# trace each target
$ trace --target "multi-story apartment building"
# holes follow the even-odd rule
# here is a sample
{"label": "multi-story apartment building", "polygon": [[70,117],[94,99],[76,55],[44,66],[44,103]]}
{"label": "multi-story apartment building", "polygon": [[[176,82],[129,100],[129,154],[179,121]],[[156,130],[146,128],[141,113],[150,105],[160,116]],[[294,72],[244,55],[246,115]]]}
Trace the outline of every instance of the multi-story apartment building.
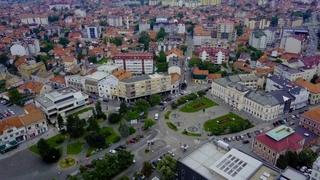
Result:
{"label": "multi-story apartment building", "polygon": [[296,80],[295,83],[297,85],[308,90],[309,94],[310,92],[308,100],[310,104],[315,104],[320,103],[320,84],[318,83],[319,84],[314,84],[310,82],[300,78]]}
{"label": "multi-story apartment building", "polygon": [[47,25],[49,24],[48,20],[48,16],[47,15],[31,14],[24,14],[26,15],[22,15],[20,19],[23,24],[34,25],[32,24],[41,25]]}
{"label": "multi-story apartment building", "polygon": [[35,103],[38,108],[39,106],[41,110],[46,114],[47,118],[48,118],[59,115],[60,114],[64,116],[66,113],[72,110],[83,106],[89,103],[88,96],[89,95],[85,94],[79,90],[70,87],[66,87],[66,88],[55,90],[43,95],[41,95],[35,98]]}
{"label": "multi-story apartment building", "polygon": [[296,152],[300,152],[303,148],[304,143],[305,139],[299,134],[295,132],[292,128],[282,125],[281,125],[265,133],[256,136],[252,144],[252,151],[260,157],[265,160],[275,165],[279,156],[284,154],[288,151]]}
{"label": "multi-story apartment building", "polygon": [[[33,105],[29,104],[24,107],[25,114],[17,116],[10,117],[6,119],[1,120],[0,123],[0,145],[3,145],[7,143],[15,141],[19,143],[32,138],[41,134],[47,131],[48,129],[47,122],[46,124],[46,119],[42,111]],[[5,147],[0,146],[0,150]]]}
{"label": "multi-story apartment building", "polygon": [[317,135],[319,136],[320,134],[320,108],[315,108],[303,113],[300,118],[300,125],[305,128],[311,131]]}
{"label": "multi-story apartment building", "polygon": [[115,76],[111,75],[109,75],[104,79],[100,81],[99,80],[98,87],[99,97],[101,97],[105,99],[114,99],[117,89],[119,81]]}
{"label": "multi-story apartment building", "polygon": [[254,47],[255,48],[260,50],[264,50],[266,48],[267,44],[267,37],[265,33],[263,32],[265,31],[259,30],[255,30],[257,31],[253,31],[251,34],[249,41],[250,46]]}
{"label": "multi-story apartment building", "polygon": [[129,71],[135,74],[152,74],[154,71],[153,59],[153,55],[151,53],[137,52],[131,52],[129,53],[121,53],[117,54],[113,57],[114,61],[115,64],[120,66],[123,69],[127,71]]}
{"label": "multi-story apartment building", "polygon": [[154,94],[169,92],[171,91],[171,76],[169,75],[157,74],[152,74],[154,75],[149,75],[137,76],[130,79],[120,80],[117,89],[115,96],[116,96],[121,100],[129,101],[138,98],[148,96]]}

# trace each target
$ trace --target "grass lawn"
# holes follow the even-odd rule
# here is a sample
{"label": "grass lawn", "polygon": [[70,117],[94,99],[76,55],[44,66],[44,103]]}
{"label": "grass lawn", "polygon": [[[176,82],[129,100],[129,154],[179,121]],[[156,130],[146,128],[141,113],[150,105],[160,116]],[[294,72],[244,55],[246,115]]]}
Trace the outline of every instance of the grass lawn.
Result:
{"label": "grass lawn", "polygon": [[112,144],[117,142],[120,141],[120,136],[116,133],[112,127],[103,127],[102,129],[101,127],[101,132],[104,136],[106,139],[107,144]]}
{"label": "grass lawn", "polygon": [[191,101],[192,102],[189,102],[180,109],[180,111],[189,113],[193,112],[197,112],[197,111],[211,107],[216,105],[218,104],[209,99],[205,97],[200,97],[196,99]]}
{"label": "grass lawn", "polygon": [[85,108],[80,110],[72,114],[74,115],[78,115],[88,111],[93,110],[93,107],[87,107]]}
{"label": "grass lawn", "polygon": [[67,145],[67,154],[70,155],[74,155],[79,154],[82,150],[83,145],[85,144],[79,141],[78,141],[74,143],[72,143]]}
{"label": "grass lawn", "polygon": [[[62,144],[65,140],[65,135],[59,134],[56,135],[48,139],[47,140],[48,144],[53,147],[57,147]],[[39,152],[37,148],[37,144],[33,144],[35,145],[32,145],[29,149],[33,152],[37,154],[39,154]]]}
{"label": "grass lawn", "polygon": [[75,159],[70,157],[68,157],[59,161],[59,166],[64,169],[64,168],[68,168],[75,165]]}
{"label": "grass lawn", "polygon": [[183,131],[182,134],[189,136],[193,136],[198,137],[202,135],[199,133],[190,132],[186,131]]}
{"label": "grass lawn", "polygon": [[219,117],[215,119],[209,120],[204,124],[204,129],[209,132],[210,132],[215,135],[221,135],[239,132],[252,127],[254,126],[246,119],[244,119],[237,115],[232,113],[229,113],[229,114],[222,116]]}
{"label": "grass lawn", "polygon": [[172,123],[172,122],[168,122],[166,123],[169,128],[175,131],[179,130],[178,129],[175,124]]}

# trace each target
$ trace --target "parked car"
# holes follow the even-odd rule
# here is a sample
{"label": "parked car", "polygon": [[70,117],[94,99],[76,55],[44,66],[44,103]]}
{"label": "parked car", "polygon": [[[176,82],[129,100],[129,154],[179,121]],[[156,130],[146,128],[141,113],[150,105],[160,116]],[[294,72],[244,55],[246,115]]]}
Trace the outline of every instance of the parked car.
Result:
{"label": "parked car", "polygon": [[243,144],[247,144],[251,141],[247,140],[243,140],[242,142]]}

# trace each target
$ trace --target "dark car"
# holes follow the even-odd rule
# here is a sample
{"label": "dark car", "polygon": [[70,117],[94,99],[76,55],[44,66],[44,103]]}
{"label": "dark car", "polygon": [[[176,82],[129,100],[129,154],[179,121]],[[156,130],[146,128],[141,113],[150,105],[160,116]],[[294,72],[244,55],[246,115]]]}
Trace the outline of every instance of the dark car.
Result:
{"label": "dark car", "polygon": [[243,144],[247,144],[251,141],[247,140],[243,140],[242,142]]}

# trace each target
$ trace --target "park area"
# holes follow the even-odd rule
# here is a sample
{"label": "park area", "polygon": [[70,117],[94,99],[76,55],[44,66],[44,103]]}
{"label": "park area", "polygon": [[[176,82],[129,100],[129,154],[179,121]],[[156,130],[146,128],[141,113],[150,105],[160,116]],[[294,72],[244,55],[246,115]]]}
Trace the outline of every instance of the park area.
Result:
{"label": "park area", "polygon": [[214,119],[206,121],[204,124],[204,129],[209,132],[210,132],[214,135],[221,135],[235,133],[236,133],[250,128],[254,126],[246,119],[243,119],[243,118],[235,114],[231,113],[224,115]]}
{"label": "park area", "polygon": [[180,111],[188,113],[196,112],[207,108],[212,107],[218,104],[209,99],[205,97],[199,97],[189,102],[183,106],[180,110]]}

